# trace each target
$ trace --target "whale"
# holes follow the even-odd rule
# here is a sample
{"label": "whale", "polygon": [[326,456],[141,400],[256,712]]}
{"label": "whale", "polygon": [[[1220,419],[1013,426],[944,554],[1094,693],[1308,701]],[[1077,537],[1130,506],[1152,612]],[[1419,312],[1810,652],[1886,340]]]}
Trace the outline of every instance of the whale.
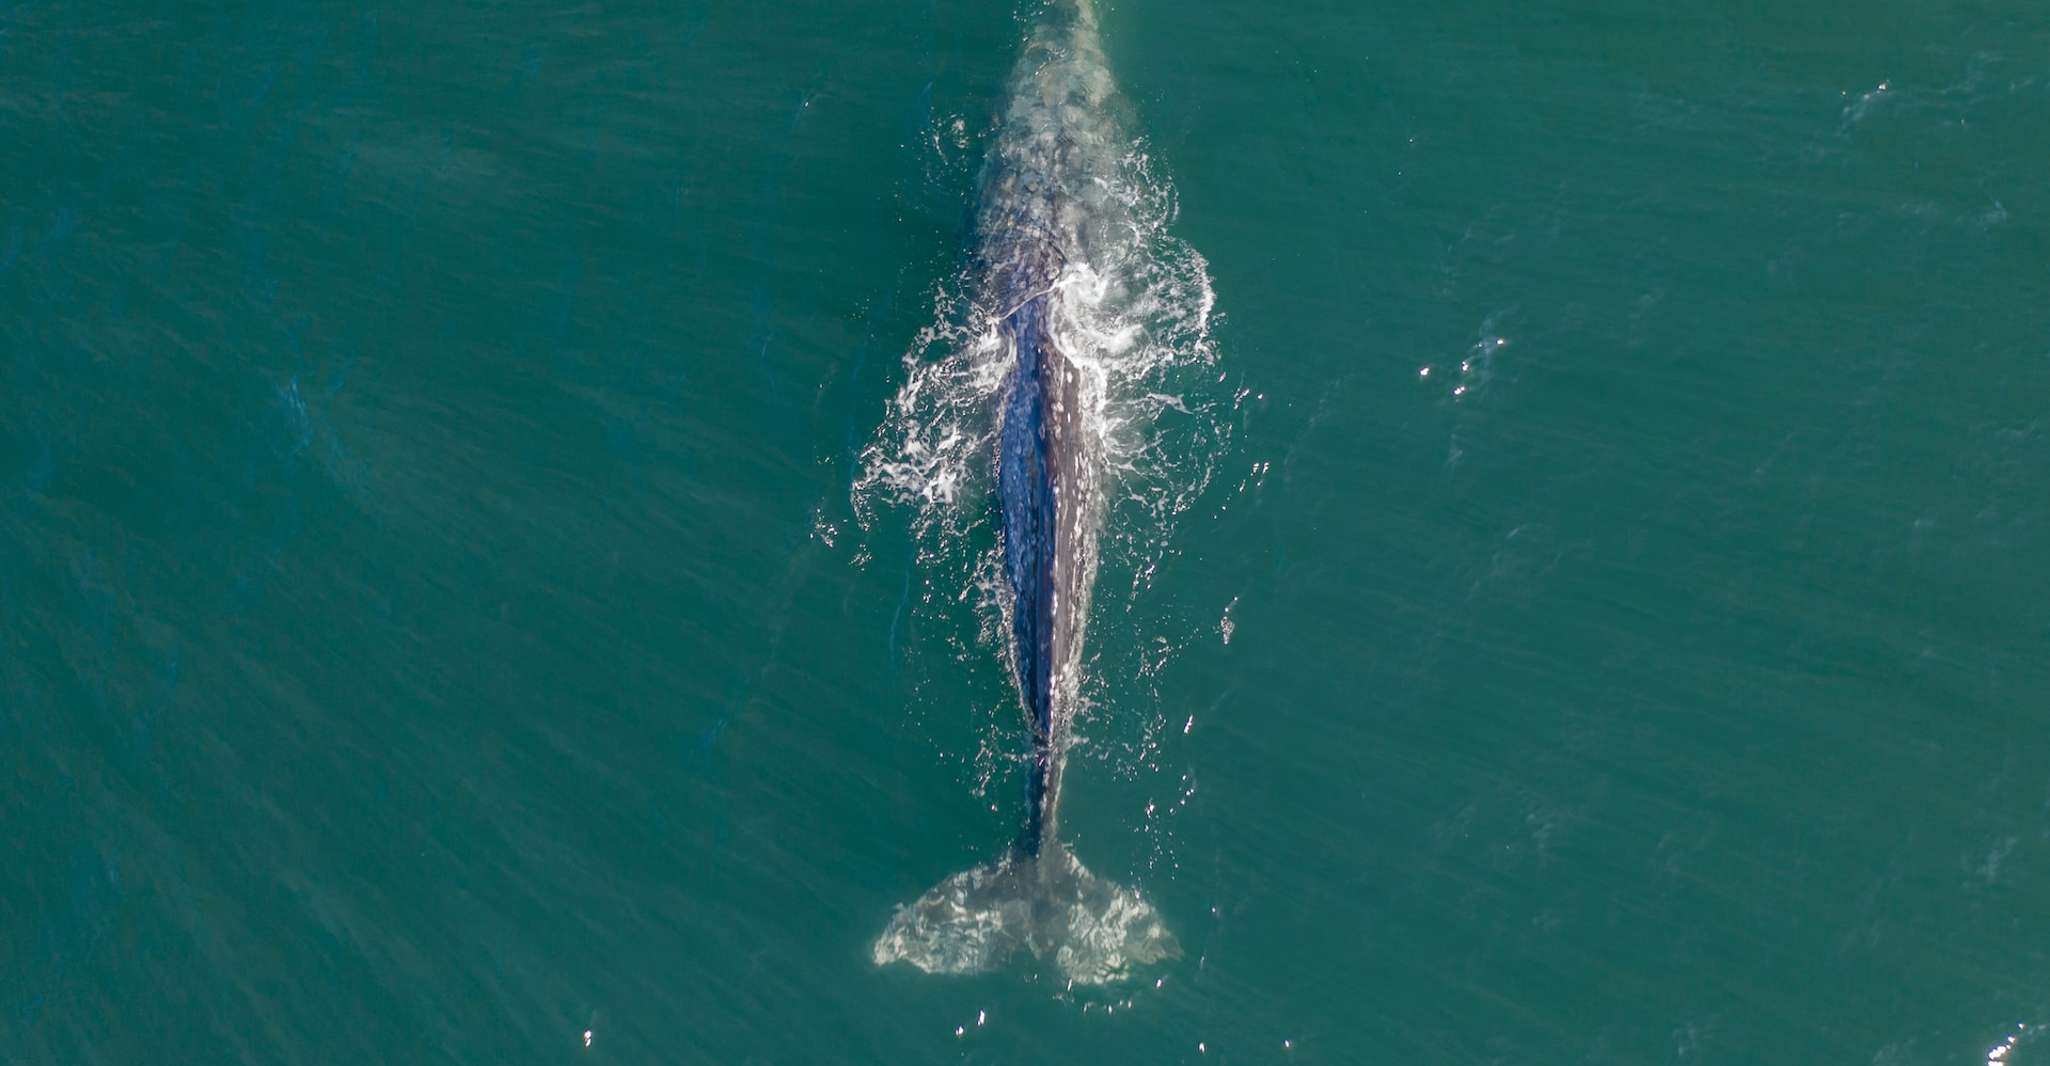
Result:
{"label": "whale", "polygon": [[1103,511],[1103,448],[1096,420],[1103,385],[1063,339],[1069,267],[1087,260],[1101,205],[1099,172],[1118,139],[1114,88],[1100,43],[1098,19],[1090,0],[1056,0],[1035,20],[1014,69],[1008,103],[985,163],[976,229],[977,305],[1010,361],[994,455],[1008,652],[1030,743],[1022,826],[1008,848],[990,862],[953,874],[912,903],[900,907],[873,947],[876,964],[906,963],[930,973],[985,973],[1025,954],[1056,967],[1071,985],[1108,984],[1180,954],[1178,943],[1155,908],[1136,891],[1089,873],[1058,833],[1062,785],[1080,693],[1081,668]]}

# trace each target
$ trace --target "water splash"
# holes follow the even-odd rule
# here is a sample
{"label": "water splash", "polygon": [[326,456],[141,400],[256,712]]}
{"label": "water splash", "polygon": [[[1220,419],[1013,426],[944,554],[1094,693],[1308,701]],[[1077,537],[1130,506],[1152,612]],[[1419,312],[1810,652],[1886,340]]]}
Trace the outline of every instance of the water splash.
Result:
{"label": "water splash", "polygon": [[2030,1027],[2025,1023],[2018,1023],[2013,1033],[1987,1051],[1986,1066],[2006,1066],[2010,1061],[2011,1055],[2029,1032]]}

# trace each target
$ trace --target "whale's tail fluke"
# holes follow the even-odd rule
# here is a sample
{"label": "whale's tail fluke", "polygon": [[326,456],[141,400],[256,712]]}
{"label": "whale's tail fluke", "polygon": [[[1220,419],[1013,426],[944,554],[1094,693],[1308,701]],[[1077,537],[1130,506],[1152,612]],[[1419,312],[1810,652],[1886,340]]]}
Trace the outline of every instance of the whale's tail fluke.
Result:
{"label": "whale's tail fluke", "polygon": [[1134,891],[1088,873],[1065,847],[1051,843],[1037,856],[1017,849],[997,861],[954,874],[909,905],[902,906],[872,949],[877,965],[903,961],[929,973],[978,973],[993,970],[1021,951],[1055,962],[1065,978],[1077,984],[1102,984],[1126,978],[1138,968],[1180,956],[1180,946],[1155,909]]}

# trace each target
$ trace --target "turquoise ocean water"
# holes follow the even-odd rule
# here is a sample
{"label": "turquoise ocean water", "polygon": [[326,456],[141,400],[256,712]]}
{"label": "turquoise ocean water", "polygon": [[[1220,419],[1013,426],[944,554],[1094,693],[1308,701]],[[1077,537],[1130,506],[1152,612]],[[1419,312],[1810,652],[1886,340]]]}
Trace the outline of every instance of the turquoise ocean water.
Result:
{"label": "turquoise ocean water", "polygon": [[[0,3],[0,1022],[4,1063],[1499,1063],[1958,1064],[2050,1062],[2050,373],[2050,25],[2036,3],[1229,3],[1116,0],[1102,14],[1143,208],[1177,288],[1148,320],[1172,354],[1109,513],[1063,830],[1095,871],[1140,886],[1178,931],[1187,956],[1116,989],[1067,990],[1040,965],[957,978],[873,965],[869,945],[899,903],[1001,847],[1020,821],[1023,734],[983,581],[995,547],[973,413],[904,394],[954,354],[980,167],[1032,9],[969,3]],[[966,417],[949,498],[882,476],[937,409]]]}

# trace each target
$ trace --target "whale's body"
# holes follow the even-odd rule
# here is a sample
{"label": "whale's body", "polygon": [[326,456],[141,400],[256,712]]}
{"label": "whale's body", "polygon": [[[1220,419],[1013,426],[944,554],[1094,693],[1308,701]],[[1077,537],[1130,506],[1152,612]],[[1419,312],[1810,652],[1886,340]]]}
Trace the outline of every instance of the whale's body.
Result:
{"label": "whale's body", "polygon": [[1010,624],[1016,673],[1033,734],[1033,761],[1029,778],[1027,820],[1017,845],[1021,852],[1035,856],[1054,838],[1061,781],[1094,561],[1095,520],[1093,456],[1085,438],[1082,374],[1059,349],[1047,327],[1047,297],[1035,295],[1006,318],[1002,328],[1016,354],[1016,367],[999,438],[998,479],[1002,515],[1001,534],[1011,601]]}
{"label": "whale's body", "polygon": [[903,960],[930,972],[975,972],[993,968],[1021,950],[1053,959],[1070,980],[1087,984],[1115,980],[1136,966],[1179,954],[1176,942],[1154,911],[1136,893],[1091,875],[1056,836],[1061,785],[1079,689],[1079,667],[1096,564],[1103,448],[1092,418],[1102,387],[1062,345],[1063,271],[1088,259],[1105,155],[1119,143],[1110,108],[1113,91],[1089,0],[1068,0],[1049,11],[1028,39],[1015,74],[1008,110],[987,164],[978,228],[979,306],[992,320],[1012,366],[1000,417],[996,460],[1011,658],[1033,741],[1024,825],[1009,851],[995,862],[955,874],[898,913],[873,950],[878,964]]}

